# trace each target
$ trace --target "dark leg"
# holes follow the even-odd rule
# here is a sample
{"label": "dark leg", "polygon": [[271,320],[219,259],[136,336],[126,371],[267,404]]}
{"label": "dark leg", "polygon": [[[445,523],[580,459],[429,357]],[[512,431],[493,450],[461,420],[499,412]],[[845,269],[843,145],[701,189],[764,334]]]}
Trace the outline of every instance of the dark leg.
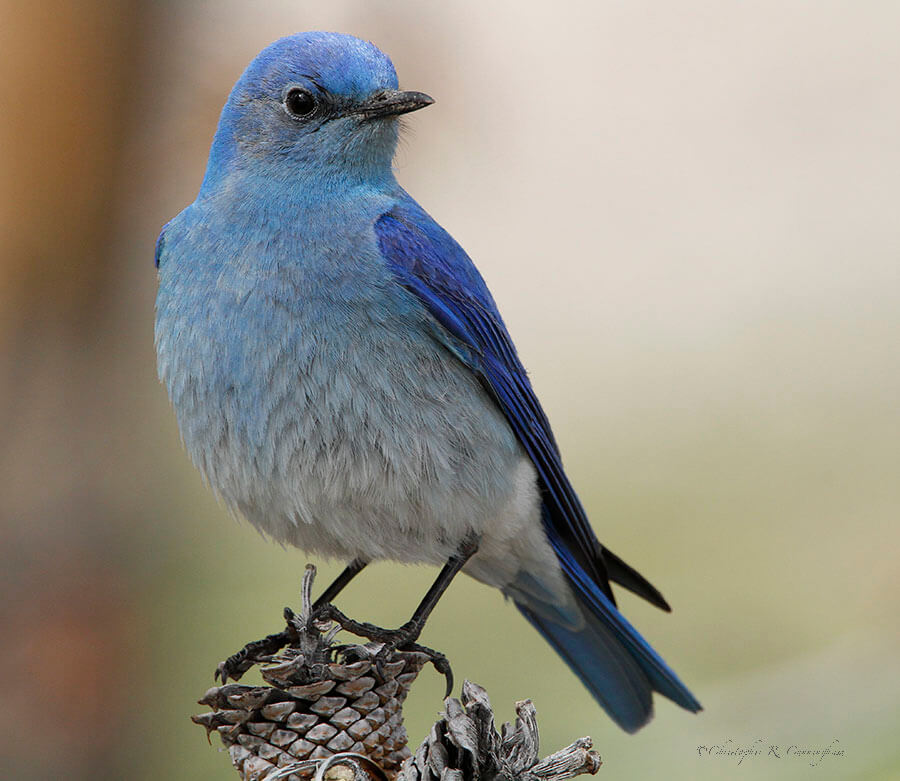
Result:
{"label": "dark leg", "polygon": [[452,581],[478,549],[479,539],[474,535],[469,535],[444,566],[435,581],[422,600],[409,621],[396,630],[387,630],[365,622],[359,622],[349,618],[331,604],[323,605],[318,613],[318,617],[330,619],[341,625],[346,630],[352,633],[385,644],[378,655],[378,663],[388,657],[395,650],[403,650],[423,652],[430,657],[437,670],[447,677],[447,697],[452,692],[453,678],[449,664],[443,655],[416,643],[429,616]]}
{"label": "dark leg", "polygon": [[[227,683],[228,677],[238,681],[243,673],[250,669],[258,658],[273,655],[295,638],[292,634],[290,623],[291,612],[286,607],[285,614],[289,626],[280,632],[246,644],[243,648],[218,665],[214,678],[221,678],[223,684]],[[314,604],[314,608],[319,608],[334,599],[369,562],[355,558],[324,591]]]}
{"label": "dark leg", "polygon": [[354,559],[323,592],[314,603],[313,608],[318,608],[327,603],[331,602],[349,583],[349,582],[367,566],[368,562],[361,559]]}
{"label": "dark leg", "polygon": [[452,581],[478,549],[479,539],[472,535],[465,539],[455,553],[444,566],[433,584],[422,600],[409,621],[397,630],[397,639],[392,643],[398,648],[417,640],[429,616]]}

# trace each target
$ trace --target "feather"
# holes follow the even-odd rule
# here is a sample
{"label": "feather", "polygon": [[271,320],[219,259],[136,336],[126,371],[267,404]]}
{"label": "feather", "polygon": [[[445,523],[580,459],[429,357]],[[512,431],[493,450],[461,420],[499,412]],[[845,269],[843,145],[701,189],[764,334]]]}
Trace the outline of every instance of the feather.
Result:
{"label": "feather", "polygon": [[479,378],[502,411],[537,472],[542,501],[542,515],[545,532],[586,621],[574,627],[570,616],[553,614],[554,607],[535,597],[515,596],[518,608],[570,665],[601,704],[624,729],[634,732],[652,716],[651,692],[655,690],[691,711],[700,710],[700,705],[674,673],[618,611],[610,585],[612,579],[665,611],[670,608],[662,596],[644,577],[598,543],[583,508],[564,471],[557,443],[495,304],[481,276],[461,246],[406,194],[397,204],[374,223],[380,251],[399,284],[416,297],[436,322],[434,336]]}

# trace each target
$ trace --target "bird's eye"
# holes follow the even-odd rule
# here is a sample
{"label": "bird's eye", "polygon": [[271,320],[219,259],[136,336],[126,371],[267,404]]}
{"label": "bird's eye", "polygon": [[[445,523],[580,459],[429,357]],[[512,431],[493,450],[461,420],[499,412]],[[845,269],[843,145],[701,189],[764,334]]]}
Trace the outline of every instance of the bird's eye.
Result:
{"label": "bird's eye", "polygon": [[308,90],[300,88],[292,88],[286,94],[284,100],[285,110],[292,116],[298,118],[305,118],[311,115],[315,111],[316,105],[316,99]]}

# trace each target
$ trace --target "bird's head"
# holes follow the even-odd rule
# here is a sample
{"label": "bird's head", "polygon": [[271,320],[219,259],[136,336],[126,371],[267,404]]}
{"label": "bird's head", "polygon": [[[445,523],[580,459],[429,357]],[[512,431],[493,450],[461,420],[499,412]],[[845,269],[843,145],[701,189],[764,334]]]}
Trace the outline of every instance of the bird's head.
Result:
{"label": "bird's head", "polygon": [[398,138],[398,116],[430,105],[434,100],[420,92],[400,91],[392,61],[374,45],[349,35],[323,32],[305,32],[280,39],[263,50],[248,67],[234,87],[223,110],[210,155],[204,186],[206,191],[236,176],[247,175],[306,185],[314,183],[333,187],[339,184],[368,183],[391,177],[391,163]]}

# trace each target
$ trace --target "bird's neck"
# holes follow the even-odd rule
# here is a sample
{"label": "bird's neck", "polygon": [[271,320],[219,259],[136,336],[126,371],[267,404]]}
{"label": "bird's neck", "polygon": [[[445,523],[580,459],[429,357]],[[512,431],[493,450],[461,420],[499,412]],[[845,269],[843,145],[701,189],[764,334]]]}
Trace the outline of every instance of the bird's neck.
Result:
{"label": "bird's neck", "polygon": [[337,181],[324,177],[311,181],[303,179],[287,180],[255,175],[232,176],[202,189],[194,205],[204,222],[232,235],[258,236],[264,234],[278,235],[279,241],[296,240],[302,244],[326,242],[336,229],[352,232],[358,227],[370,225],[393,206],[404,193],[393,176],[362,181],[343,178]]}
{"label": "bird's neck", "polygon": [[336,200],[340,201],[360,191],[389,191],[398,187],[391,168],[396,145],[396,135],[388,135],[375,142],[365,143],[367,139],[351,137],[345,144],[324,144],[286,148],[274,147],[257,153],[241,147],[230,138],[230,124],[223,122],[215,136],[200,193],[201,197],[210,193],[234,190],[284,199],[293,204],[302,205]]}
{"label": "bird's neck", "polygon": [[227,201],[243,211],[276,210],[284,213],[292,211],[317,211],[339,210],[342,205],[388,196],[393,198],[401,190],[390,167],[379,170],[354,169],[350,171],[334,172],[323,170],[314,175],[299,171],[291,177],[258,169],[250,170],[234,169],[224,176],[205,180],[198,196],[198,201]]}

